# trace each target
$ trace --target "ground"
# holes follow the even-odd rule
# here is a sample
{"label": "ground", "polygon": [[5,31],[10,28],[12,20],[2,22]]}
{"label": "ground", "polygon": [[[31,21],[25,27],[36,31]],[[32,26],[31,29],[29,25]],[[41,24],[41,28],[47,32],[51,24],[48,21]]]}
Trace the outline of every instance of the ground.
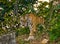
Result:
{"label": "ground", "polygon": [[[35,35],[35,39],[34,40],[26,41],[23,40],[29,36],[25,34],[25,35],[18,36],[16,39],[17,40],[17,44],[43,44],[41,42],[45,39],[49,40],[48,39],[48,36],[44,34],[43,35],[39,33]],[[48,44],[48,42],[46,43]]]}
{"label": "ground", "polygon": [[[16,37],[16,40],[17,40],[17,44],[43,44],[42,41],[44,41],[45,42],[46,40],[44,41],[44,39],[47,39],[48,41],[45,43],[44,44],[60,44],[60,39],[58,41],[55,42],[51,42],[49,41],[49,36],[47,34],[36,34],[35,39],[34,40],[30,40],[30,41],[24,41],[25,38],[27,38],[29,36],[26,34],[25,35],[21,35],[21,36]],[[58,41],[59,41],[59,42]]]}

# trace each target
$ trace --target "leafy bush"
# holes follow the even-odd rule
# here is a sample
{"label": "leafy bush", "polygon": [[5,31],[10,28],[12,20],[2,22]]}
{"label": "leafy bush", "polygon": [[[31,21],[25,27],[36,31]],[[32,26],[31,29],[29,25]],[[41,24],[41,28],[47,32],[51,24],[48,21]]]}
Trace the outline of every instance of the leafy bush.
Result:
{"label": "leafy bush", "polygon": [[50,37],[50,41],[54,41],[58,39],[60,36],[60,29],[51,29],[53,30],[49,32]]}
{"label": "leafy bush", "polygon": [[50,24],[52,24],[52,25],[49,31],[50,40],[53,41],[57,40],[60,36],[60,17],[59,13],[54,15],[56,15],[56,17],[55,18],[51,20]]}
{"label": "leafy bush", "polygon": [[20,28],[16,29],[16,36],[20,35],[29,34],[29,28],[27,27],[23,28]]}
{"label": "leafy bush", "polygon": [[40,32],[43,32],[43,28],[42,25],[38,24],[37,26],[37,30]]}

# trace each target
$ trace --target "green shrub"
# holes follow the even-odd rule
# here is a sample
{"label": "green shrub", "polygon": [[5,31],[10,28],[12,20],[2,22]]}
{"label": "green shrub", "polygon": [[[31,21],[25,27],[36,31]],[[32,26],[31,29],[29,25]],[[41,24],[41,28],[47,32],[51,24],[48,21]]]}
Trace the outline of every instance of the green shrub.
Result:
{"label": "green shrub", "polygon": [[58,23],[53,26],[52,27],[52,28],[49,32],[50,40],[53,41],[57,40],[60,36],[60,23]]}
{"label": "green shrub", "polygon": [[29,34],[29,28],[27,27],[23,28],[20,28],[16,29],[16,36],[20,35]]}
{"label": "green shrub", "polygon": [[37,30],[40,32],[43,32],[43,28],[42,25],[38,24],[37,26]]}

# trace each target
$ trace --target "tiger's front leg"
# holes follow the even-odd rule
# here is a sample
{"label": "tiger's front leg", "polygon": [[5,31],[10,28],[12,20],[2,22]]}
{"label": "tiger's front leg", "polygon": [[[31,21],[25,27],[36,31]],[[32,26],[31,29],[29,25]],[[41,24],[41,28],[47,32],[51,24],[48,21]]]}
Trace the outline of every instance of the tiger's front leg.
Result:
{"label": "tiger's front leg", "polygon": [[25,41],[34,40],[35,38],[34,37],[36,30],[36,26],[34,24],[33,26],[29,26],[30,31],[29,36],[26,40],[25,38]]}

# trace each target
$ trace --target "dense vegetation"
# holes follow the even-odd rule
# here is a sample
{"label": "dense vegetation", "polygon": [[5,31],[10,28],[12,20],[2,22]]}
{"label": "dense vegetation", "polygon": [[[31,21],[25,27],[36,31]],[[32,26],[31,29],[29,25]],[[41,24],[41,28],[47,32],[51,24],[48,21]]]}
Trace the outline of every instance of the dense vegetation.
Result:
{"label": "dense vegetation", "polygon": [[[24,15],[28,13],[32,13],[31,12],[36,14],[38,16],[43,16],[45,19],[45,28],[46,26],[45,33],[46,31],[49,35],[50,41],[53,41],[51,42],[55,41],[60,38],[60,4],[54,5],[53,4],[54,1],[48,2],[50,3],[46,2],[41,2],[43,1],[38,2],[41,4],[37,7],[39,9],[35,10],[34,11],[33,5],[37,3],[37,0],[32,0],[34,1],[30,0],[26,1],[28,0],[23,1],[25,0],[15,0],[17,1],[13,0],[11,1],[3,0],[5,1],[1,0],[0,1],[0,7],[4,9],[2,10],[0,10],[0,35],[5,34],[11,31],[15,31],[16,32],[16,36],[23,35],[24,34],[28,34],[29,32],[28,28],[29,29],[28,27],[24,28],[20,28],[19,26],[20,20],[20,15]],[[41,31],[44,30],[41,26],[39,27],[38,25],[39,30],[38,28],[38,31],[43,33],[45,31]],[[46,7],[47,6],[49,7]],[[17,19],[18,19],[18,20],[17,21]]]}

